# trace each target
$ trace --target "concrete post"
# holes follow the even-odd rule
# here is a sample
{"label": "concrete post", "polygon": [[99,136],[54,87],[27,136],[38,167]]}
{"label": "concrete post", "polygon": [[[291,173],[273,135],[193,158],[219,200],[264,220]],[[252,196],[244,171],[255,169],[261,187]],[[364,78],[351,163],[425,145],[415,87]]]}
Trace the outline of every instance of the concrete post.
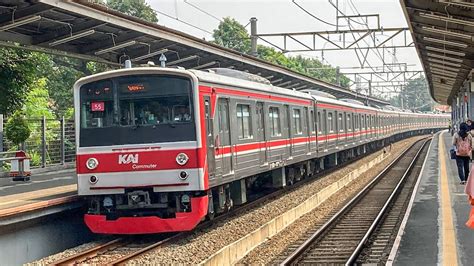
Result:
{"label": "concrete post", "polygon": [[[4,147],[3,140],[3,129],[4,119],[3,114],[0,114],[0,152],[3,152]],[[3,162],[0,162],[0,169],[3,165]]]}
{"label": "concrete post", "polygon": [[4,151],[3,150],[3,129],[4,119],[3,114],[0,114],[0,152]]}
{"label": "concrete post", "polygon": [[336,83],[339,87],[341,85],[340,80],[340,69],[338,65],[336,68]]}
{"label": "concrete post", "polygon": [[43,168],[46,167],[46,119],[44,115],[42,118],[41,124],[42,132],[42,165],[41,165]]}
{"label": "concrete post", "polygon": [[61,160],[60,162],[63,166],[65,163],[65,120],[64,116],[62,116],[60,122],[60,144]]}
{"label": "concrete post", "polygon": [[251,55],[253,56],[257,56],[257,38],[258,40],[257,31],[257,18],[253,17],[250,19],[251,31]]}

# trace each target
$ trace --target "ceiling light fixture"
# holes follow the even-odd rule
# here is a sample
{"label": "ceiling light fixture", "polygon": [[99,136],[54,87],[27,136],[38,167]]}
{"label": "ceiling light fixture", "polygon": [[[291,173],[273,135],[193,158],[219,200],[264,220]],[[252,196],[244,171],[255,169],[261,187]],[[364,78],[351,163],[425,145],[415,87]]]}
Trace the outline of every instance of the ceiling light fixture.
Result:
{"label": "ceiling light fixture", "polygon": [[427,55],[429,57],[439,58],[440,59],[447,60],[455,62],[461,63],[464,61],[461,59],[455,58],[439,54],[433,53],[428,52]]}
{"label": "ceiling light fixture", "polygon": [[95,30],[90,30],[82,32],[81,32],[67,37],[62,39],[57,40],[53,42],[49,43],[49,46],[55,46],[69,42],[75,40],[91,35],[95,33]]}
{"label": "ceiling light fixture", "polygon": [[451,41],[429,37],[424,37],[423,40],[436,43],[453,46],[463,48],[467,48],[468,45],[464,43],[455,42]]}
{"label": "ceiling light fixture", "polygon": [[140,61],[144,59],[145,59],[159,55],[160,55],[167,52],[169,50],[167,49],[163,49],[153,52],[140,56],[137,57],[132,59],[131,61],[134,62]]}
{"label": "ceiling light fixture", "polygon": [[461,64],[449,62],[443,60],[432,58],[429,57],[427,60],[434,63],[438,63],[438,64],[450,66],[460,68],[461,66]]}
{"label": "ceiling light fixture", "polygon": [[218,62],[214,61],[211,61],[211,62],[203,64],[204,65],[200,65],[193,68],[194,69],[198,69],[196,70],[201,69],[217,64],[216,63]]}
{"label": "ceiling light fixture", "polygon": [[138,42],[136,41],[129,41],[124,43],[118,44],[114,46],[95,52],[95,55],[101,55],[110,52],[114,51],[127,47],[134,45]]}
{"label": "ceiling light fixture", "polygon": [[473,35],[465,34],[438,28],[432,27],[422,26],[422,30],[430,32],[435,33],[441,34],[454,37],[457,37],[469,40],[473,40]]}
{"label": "ceiling light fixture", "polygon": [[32,16],[16,20],[15,21],[11,23],[0,27],[0,32],[3,31],[9,30],[20,26],[25,25],[30,23],[35,22],[41,19],[42,17],[37,15],[36,16]]}
{"label": "ceiling light fixture", "polygon": [[428,13],[420,12],[419,15],[426,18],[444,21],[446,22],[450,22],[463,25],[470,26],[474,26],[474,21],[460,19],[454,18],[451,16],[447,16],[437,15],[430,13]]}
{"label": "ceiling light fixture", "polygon": [[184,62],[192,60],[196,58],[198,58],[198,56],[197,55],[194,55],[190,56],[180,59],[170,62],[166,65],[169,65],[167,66],[174,65]]}
{"label": "ceiling light fixture", "polygon": [[465,56],[465,53],[461,52],[454,51],[445,49],[439,48],[428,46],[426,46],[425,49],[427,50],[449,54],[458,56],[463,57]]}

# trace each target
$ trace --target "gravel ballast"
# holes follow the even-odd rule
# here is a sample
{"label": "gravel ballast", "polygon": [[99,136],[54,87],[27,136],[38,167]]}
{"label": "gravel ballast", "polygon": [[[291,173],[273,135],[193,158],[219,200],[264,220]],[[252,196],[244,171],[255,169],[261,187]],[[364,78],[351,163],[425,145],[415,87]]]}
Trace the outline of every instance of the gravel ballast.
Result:
{"label": "gravel ballast", "polygon": [[[321,178],[317,179],[313,182],[306,184],[278,198],[268,202],[237,217],[230,217],[219,222],[210,227],[196,230],[189,236],[172,242],[167,243],[163,246],[144,255],[130,262],[130,263],[137,264],[149,263],[154,264],[168,264],[172,263],[191,264],[196,264],[205,260],[211,255],[218,251],[223,247],[239,239],[287,210],[296,206],[318,191],[338,180],[357,168],[361,164],[371,161],[383,151],[379,151]],[[352,191],[356,191],[357,187],[362,186],[373,176],[379,172],[407,147],[420,137],[416,137],[393,144],[392,152],[388,154],[388,158],[364,174],[358,179],[352,182],[345,192],[338,193],[324,204],[317,208],[322,212],[326,209],[331,210],[338,205],[333,201],[343,198],[339,195],[348,195]],[[262,251],[262,257],[271,257],[272,254],[278,254],[278,251],[267,253],[267,251]],[[270,262],[271,260],[259,259],[250,261],[247,263],[261,263]],[[325,214],[320,214],[320,220]],[[292,234],[297,234],[287,229]],[[247,262],[244,258],[243,263]],[[284,241],[285,244],[289,242]]]}
{"label": "gravel ballast", "polygon": [[335,208],[341,208],[346,202],[357,194],[361,190],[391,162],[395,158],[412,143],[412,139],[400,142],[393,145],[393,151],[389,156],[391,157],[377,165],[355,180],[324,202],[319,206],[299,219],[279,233],[253,250],[242,259],[238,264],[277,264],[282,257],[281,256],[290,245],[298,240],[304,239],[308,237],[308,232],[320,227],[326,220],[330,218],[329,215],[333,212]]}

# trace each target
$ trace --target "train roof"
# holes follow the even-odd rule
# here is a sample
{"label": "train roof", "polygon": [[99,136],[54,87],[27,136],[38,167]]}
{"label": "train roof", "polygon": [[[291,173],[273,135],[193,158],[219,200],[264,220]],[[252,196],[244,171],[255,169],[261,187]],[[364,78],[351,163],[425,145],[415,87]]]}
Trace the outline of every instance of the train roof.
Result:
{"label": "train roof", "polygon": [[[85,83],[91,82],[102,79],[104,76],[115,77],[132,72],[132,73],[149,74],[155,73],[168,74],[177,74],[183,76],[190,76],[204,82],[213,83],[230,86],[256,90],[269,93],[273,93],[293,97],[297,97],[309,100],[316,100],[317,102],[341,105],[353,108],[371,110],[385,113],[402,114],[415,114],[407,112],[395,110],[385,110],[381,108],[370,107],[357,102],[349,102],[343,101],[333,98],[324,97],[324,94],[305,92],[288,89],[266,84],[261,82],[257,82],[252,80],[248,80],[210,72],[209,71],[193,70],[187,70],[175,68],[147,67],[135,67],[131,68],[128,68],[104,72],[81,78],[76,82],[75,86],[76,90],[80,86]],[[415,113],[418,115],[433,115],[431,114],[421,114]]]}

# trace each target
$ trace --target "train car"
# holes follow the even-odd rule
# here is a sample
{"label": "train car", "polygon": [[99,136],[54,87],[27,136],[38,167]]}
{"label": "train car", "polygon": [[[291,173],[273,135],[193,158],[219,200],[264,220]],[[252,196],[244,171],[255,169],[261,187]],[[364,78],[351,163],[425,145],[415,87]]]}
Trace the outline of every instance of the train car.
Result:
{"label": "train car", "polygon": [[267,186],[280,187],[294,183],[325,168],[374,149],[390,138],[403,137],[404,133],[446,127],[447,118],[433,114],[427,122],[427,116],[409,113],[382,110],[351,102],[275,87],[263,79],[243,72],[219,69],[205,71],[150,67],[139,67],[111,71],[80,79],[74,86],[76,117],[78,194],[88,198],[90,206],[83,219],[92,232],[104,234],[144,234],[192,230],[202,220],[226,211],[236,205],[245,203],[249,194]]}

